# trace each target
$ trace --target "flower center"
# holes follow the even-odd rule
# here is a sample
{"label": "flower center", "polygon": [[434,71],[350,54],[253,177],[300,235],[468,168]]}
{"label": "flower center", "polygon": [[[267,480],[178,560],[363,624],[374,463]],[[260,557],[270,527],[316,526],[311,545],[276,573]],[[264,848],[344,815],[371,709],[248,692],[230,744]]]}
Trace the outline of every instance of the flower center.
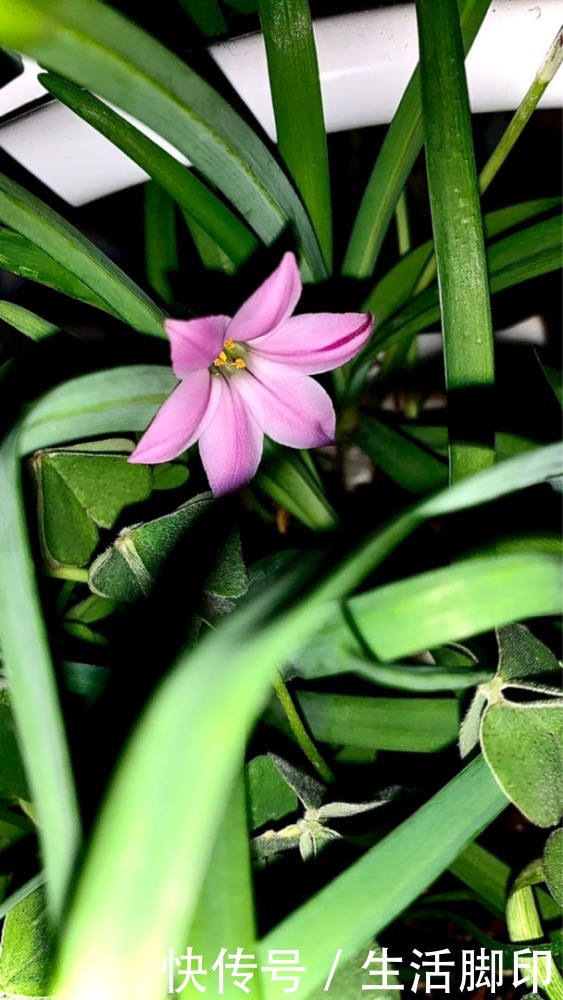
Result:
{"label": "flower center", "polygon": [[223,349],[220,353],[214,360],[210,368],[210,373],[215,374],[232,375],[235,371],[245,369],[247,351],[245,345],[229,339],[224,342]]}

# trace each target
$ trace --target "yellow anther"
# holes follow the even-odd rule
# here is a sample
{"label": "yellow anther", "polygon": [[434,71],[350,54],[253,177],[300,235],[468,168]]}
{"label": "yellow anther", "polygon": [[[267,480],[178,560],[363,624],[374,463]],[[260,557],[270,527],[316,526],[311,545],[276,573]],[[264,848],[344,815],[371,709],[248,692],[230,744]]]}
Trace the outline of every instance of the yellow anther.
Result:
{"label": "yellow anther", "polygon": [[226,354],[225,356],[223,351],[221,356],[215,358],[213,363],[215,367],[219,368],[220,367],[224,366],[226,362]]}
{"label": "yellow anther", "polygon": [[246,368],[246,363],[244,359],[240,358],[236,358],[234,362],[235,368],[238,369],[242,369]]}
{"label": "yellow anther", "polygon": [[224,364],[227,360],[227,354],[224,352],[226,351],[221,351],[219,357]]}
{"label": "yellow anther", "polygon": [[233,340],[229,339],[227,340],[226,340],[224,344],[224,348],[228,350],[231,350],[235,348],[235,343]]}

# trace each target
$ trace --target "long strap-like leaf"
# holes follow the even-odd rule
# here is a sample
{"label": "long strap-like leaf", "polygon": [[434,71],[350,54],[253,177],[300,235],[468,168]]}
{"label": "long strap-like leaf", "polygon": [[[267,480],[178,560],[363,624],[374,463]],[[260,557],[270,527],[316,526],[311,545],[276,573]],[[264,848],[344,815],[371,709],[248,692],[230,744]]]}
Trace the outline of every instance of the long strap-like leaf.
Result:
{"label": "long strap-like leaf", "polygon": [[44,66],[84,86],[133,115],[169,141],[193,163],[195,167],[231,201],[265,243],[273,242],[287,226],[293,227],[301,248],[304,272],[309,278],[320,279],[326,274],[323,258],[306,210],[287,177],[257,135],[207,82],[154,39],[99,0],[4,0],[0,7],[0,44],[34,56]]}

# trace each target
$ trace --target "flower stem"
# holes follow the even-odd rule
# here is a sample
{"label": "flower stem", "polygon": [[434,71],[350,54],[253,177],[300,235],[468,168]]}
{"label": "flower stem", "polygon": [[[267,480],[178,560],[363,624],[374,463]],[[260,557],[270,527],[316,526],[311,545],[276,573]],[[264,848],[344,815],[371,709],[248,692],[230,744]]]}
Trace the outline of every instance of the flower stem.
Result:
{"label": "flower stem", "polygon": [[274,680],[274,689],[284,711],[292,731],[302,751],[324,781],[330,783],[334,781],[334,776],[312,741],[305,728],[286,685],[281,675],[277,673]]}
{"label": "flower stem", "polygon": [[75,567],[58,567],[60,568],[46,570],[46,575],[51,578],[60,579],[77,582],[88,583],[89,575],[87,569]]}

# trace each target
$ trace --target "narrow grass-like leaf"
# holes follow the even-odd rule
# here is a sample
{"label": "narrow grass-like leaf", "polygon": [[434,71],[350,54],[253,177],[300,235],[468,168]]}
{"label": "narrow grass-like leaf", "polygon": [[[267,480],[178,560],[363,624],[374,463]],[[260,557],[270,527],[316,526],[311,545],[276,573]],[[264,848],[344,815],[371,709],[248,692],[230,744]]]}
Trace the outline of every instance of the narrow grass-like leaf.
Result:
{"label": "narrow grass-like leaf", "polygon": [[9,684],[14,715],[19,733],[24,761],[41,832],[42,851],[49,878],[49,902],[52,915],[59,920],[63,909],[80,839],[80,821],[69,755],[45,626],[41,611],[21,492],[18,432],[12,432],[5,440],[0,453],[0,492],[2,496],[2,518],[0,522],[0,603],[2,610],[1,634],[4,669]]}
{"label": "narrow grass-like leaf", "polygon": [[5,176],[0,175],[0,221],[20,233],[42,250],[85,285],[125,322],[142,332],[157,336],[164,336],[162,325],[164,316],[161,311],[138,286],[77,230],[39,199]]}
{"label": "narrow grass-like leaf", "polygon": [[229,207],[200,180],[174,157],[106,104],[68,81],[49,73],[40,75],[41,83],[46,89],[124,152],[152,177],[221,247],[228,256],[238,265],[244,262],[258,245],[257,239]]}
{"label": "narrow grass-like leaf", "polygon": [[[495,293],[560,268],[561,264],[560,237],[561,224],[559,217],[537,223],[492,244],[487,250],[487,260],[491,293]],[[353,366],[358,368],[368,356],[373,356],[388,347],[436,325],[441,320],[437,286],[433,285],[410,301],[407,305],[379,327],[365,350]]]}
{"label": "narrow grass-like leaf", "polygon": [[447,484],[447,466],[441,459],[423,448],[407,434],[372,416],[362,415],[358,429],[354,432],[354,439],[370,459],[392,479],[409,492],[418,493],[439,489]]}
{"label": "narrow grass-like leaf", "polygon": [[485,904],[499,918],[504,918],[508,886],[510,881],[511,871],[509,866],[479,844],[473,843],[454,861],[450,868],[453,874],[480,896]]}
{"label": "narrow grass-like leaf", "polygon": [[[417,283],[421,269],[433,250],[433,242],[429,240],[414,249],[394,265],[378,282],[364,303],[364,308],[373,312],[377,320],[378,328],[409,300]],[[489,242],[507,230],[561,207],[561,198],[546,198],[517,204],[488,213],[483,218],[485,237]]]}
{"label": "narrow grass-like leaf", "polygon": [[[349,277],[366,278],[372,274],[386,233],[399,197],[422,145],[422,133],[419,68],[417,67],[405,92],[389,129],[366,188],[356,219],[347,251],[343,271]],[[469,51],[487,11],[491,0],[466,0],[460,4],[465,52]]]}
{"label": "narrow grass-like leaf", "polygon": [[180,2],[187,12],[193,21],[204,35],[209,36],[219,35],[227,32],[227,25],[223,16],[218,0],[180,0]]}
{"label": "narrow grass-like leaf", "polygon": [[[188,937],[195,954],[203,955],[203,967],[210,970],[221,948],[225,948],[229,956],[234,955],[240,947],[245,955],[254,955],[256,937],[245,789],[242,770],[236,778],[216,840]],[[240,984],[227,971],[221,995],[238,998],[241,994]],[[252,995],[261,1000],[260,976],[254,975],[251,981]],[[180,944],[185,948],[185,939]]]}
{"label": "narrow grass-like leaf", "polygon": [[311,460],[305,453],[301,453],[272,444],[268,444],[259,470],[254,482],[280,506],[308,527],[315,531],[330,531],[337,527],[338,517],[327,498],[322,484],[319,480]]}
{"label": "narrow grass-like leaf", "polygon": [[[351,599],[347,606],[348,613],[365,642],[381,659],[395,659],[443,643],[460,640],[500,624],[540,615],[557,614],[562,611],[562,598],[558,576],[558,558],[547,555],[532,554],[470,560],[394,583]],[[331,630],[339,627],[331,622]]]}
{"label": "narrow grass-like leaf", "polygon": [[[472,138],[469,102],[464,69],[462,37],[456,0],[416,0],[420,52],[421,88],[427,169],[440,294],[449,420],[450,454],[450,481],[456,481],[494,462],[494,432],[489,388],[494,385],[494,356],[492,322],[479,194]],[[476,410],[481,414],[477,429]]]}
{"label": "narrow grass-like leaf", "polygon": [[145,264],[147,280],[163,300],[169,303],[173,302],[173,293],[169,275],[178,268],[178,258],[176,232],[176,211],[174,202],[163,188],[153,183],[148,183],[145,188],[145,199],[144,206]]}
{"label": "narrow grass-like leaf", "polygon": [[[371,850],[276,927],[262,941],[262,957],[266,958],[268,949],[291,947],[291,942],[299,942],[301,954],[307,956],[307,985],[312,989],[324,979],[338,949],[342,947],[342,958],[346,959],[371,935],[377,935],[425,889],[504,808],[506,800],[496,785],[483,760],[479,758],[474,761],[427,803]],[[275,985],[265,984],[265,1000],[274,1000],[277,996]],[[317,933],[320,925],[324,933]]]}
{"label": "narrow grass-like leaf", "polygon": [[301,692],[298,696],[299,705],[315,738],[321,741],[336,744],[404,752],[432,752],[440,750],[456,741],[459,727],[459,709],[457,700],[452,698],[429,699],[419,698],[375,698],[314,692]]}
{"label": "narrow grass-like leaf", "polygon": [[237,265],[201,226],[190,217],[187,212],[182,212],[183,218],[192,238],[203,265],[207,271],[219,271],[228,274],[236,273]]}
{"label": "narrow grass-like leaf", "polygon": [[142,431],[147,427],[159,407],[170,394],[177,382],[169,367],[137,365],[119,368],[79,377],[52,390],[36,403],[23,422],[20,440],[20,454],[24,455],[51,444],[61,444],[89,436],[93,437],[116,430]]}
{"label": "narrow grass-like leaf", "polygon": [[12,273],[47,286],[74,298],[116,315],[115,310],[76,277],[72,272],[61,267],[59,263],[21,234],[5,228],[0,228],[0,266]]}
{"label": "narrow grass-like leaf", "polygon": [[481,193],[486,190],[494,178],[518,139],[538,104],[549,84],[560,67],[563,59],[563,28],[561,28],[551,46],[530,87],[482,171],[479,180]]}
{"label": "narrow grass-like leaf", "polygon": [[6,301],[0,301],[0,319],[7,323],[34,341],[41,341],[59,332],[59,327],[43,319],[20,305]]}
{"label": "narrow grass-like leaf", "polygon": [[304,271],[308,277],[319,279],[325,276],[325,267],[319,245],[304,207],[284,172],[255,133],[211,86],[158,42],[108,6],[95,0],[4,0],[0,12],[0,41],[7,46],[35,57],[40,64],[88,88],[148,125],[186,156],[195,167],[231,201],[265,243],[272,243],[289,224],[294,228],[302,253]]}
{"label": "narrow grass-like leaf", "polygon": [[331,205],[327,145],[317,58],[308,0],[260,0],[259,8],[266,50],[276,126],[278,148],[308,211],[324,254],[327,270],[331,269],[332,247]]}

